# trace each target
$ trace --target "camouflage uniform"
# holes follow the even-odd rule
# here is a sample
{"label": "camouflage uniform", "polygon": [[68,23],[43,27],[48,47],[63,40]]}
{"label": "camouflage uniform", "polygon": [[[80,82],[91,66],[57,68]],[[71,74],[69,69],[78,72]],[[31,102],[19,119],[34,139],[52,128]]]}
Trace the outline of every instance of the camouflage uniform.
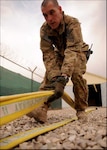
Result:
{"label": "camouflage uniform", "polygon": [[43,60],[46,68],[46,72],[44,80],[41,85],[40,89],[43,89],[44,85],[48,84],[51,79],[56,76],[60,76],[62,74],[66,74],[70,77],[73,84],[73,90],[75,97],[75,106],[76,110],[83,110],[87,107],[88,103],[87,104],[88,94],[88,90],[87,86],[86,81],[82,76],[86,71],[86,62],[87,62],[85,53],[88,49],[88,45],[87,44],[83,42],[80,25],[79,21],[77,19],[67,15],[66,16],[63,12],[63,18],[59,27],[57,30],[52,30],[48,25],[46,22],[42,25],[40,32],[41,40],[40,45],[43,55]]}

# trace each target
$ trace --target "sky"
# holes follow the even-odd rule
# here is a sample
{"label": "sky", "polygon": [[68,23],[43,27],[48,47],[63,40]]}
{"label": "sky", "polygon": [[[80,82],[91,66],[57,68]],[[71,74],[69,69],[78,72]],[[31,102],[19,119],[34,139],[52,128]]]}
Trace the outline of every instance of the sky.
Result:
{"label": "sky", "polygon": [[[0,24],[1,32],[1,55],[2,55],[23,66],[30,69],[32,72],[36,67],[35,73],[39,74],[43,78],[45,71],[45,69],[42,58],[42,53],[40,49],[40,28],[43,22],[45,21],[40,8],[42,0],[1,0],[0,2],[1,20]],[[92,51],[93,49],[93,53],[90,58],[87,64],[87,72],[94,74],[99,76],[106,77],[106,0],[60,0],[58,1],[65,13],[71,16],[78,18],[79,22],[81,23],[81,27],[84,41],[85,42],[91,46],[91,44],[93,44]],[[25,75],[25,77],[28,73],[24,71],[20,70],[20,68],[16,67],[9,62],[2,58],[1,59],[1,66],[3,66],[9,69],[14,71]],[[41,78],[34,77],[36,78],[35,80],[41,81]],[[30,76],[31,74],[27,75]]]}

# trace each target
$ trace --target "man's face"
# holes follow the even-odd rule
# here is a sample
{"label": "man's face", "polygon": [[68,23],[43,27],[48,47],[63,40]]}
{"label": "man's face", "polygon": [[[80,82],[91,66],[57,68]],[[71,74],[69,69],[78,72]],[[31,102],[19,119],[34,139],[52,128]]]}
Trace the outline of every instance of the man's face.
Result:
{"label": "man's face", "polygon": [[57,29],[62,19],[62,10],[60,6],[56,6],[51,2],[50,1],[47,5],[42,7],[41,9],[44,17],[49,26],[53,29]]}

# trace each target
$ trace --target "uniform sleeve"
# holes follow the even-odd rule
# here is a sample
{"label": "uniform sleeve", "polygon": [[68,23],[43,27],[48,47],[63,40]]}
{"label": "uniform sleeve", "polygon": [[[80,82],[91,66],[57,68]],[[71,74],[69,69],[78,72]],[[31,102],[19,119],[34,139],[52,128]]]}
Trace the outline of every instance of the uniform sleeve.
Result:
{"label": "uniform sleeve", "polygon": [[76,60],[77,54],[78,53],[80,53],[82,48],[83,40],[81,30],[80,24],[77,19],[72,19],[71,23],[70,21],[66,28],[67,32],[66,30],[67,33],[66,38],[66,48],[64,52],[64,56],[65,55],[61,70],[61,71],[63,74],[67,74],[69,76],[71,75],[74,68],[74,64]]}
{"label": "uniform sleeve", "polygon": [[48,78],[47,76],[48,80],[51,80],[53,77],[58,76],[61,74],[61,71],[58,65],[57,64],[56,58],[55,55],[54,48],[51,41],[46,34],[45,32],[44,34],[44,32],[41,28],[40,33],[41,39],[40,43],[40,47],[42,51],[43,57],[43,61],[47,72]]}

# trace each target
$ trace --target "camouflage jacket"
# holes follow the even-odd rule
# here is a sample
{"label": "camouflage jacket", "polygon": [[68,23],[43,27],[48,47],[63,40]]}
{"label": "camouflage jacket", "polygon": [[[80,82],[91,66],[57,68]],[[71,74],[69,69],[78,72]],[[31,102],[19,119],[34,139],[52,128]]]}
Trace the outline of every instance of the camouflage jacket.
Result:
{"label": "camouflage jacket", "polygon": [[80,53],[83,51],[87,51],[88,49],[88,45],[85,43],[83,41],[80,24],[78,20],[78,19],[75,18],[64,14],[63,17],[63,18],[57,31],[50,28],[46,22],[43,24],[40,30],[40,34],[41,38],[40,47],[42,51],[43,55],[43,60],[47,71],[49,75],[49,79],[50,79],[55,76],[59,75],[62,73],[68,74],[70,76],[69,72],[70,68],[71,66],[72,68],[73,60],[75,59],[76,55],[76,53]]}

